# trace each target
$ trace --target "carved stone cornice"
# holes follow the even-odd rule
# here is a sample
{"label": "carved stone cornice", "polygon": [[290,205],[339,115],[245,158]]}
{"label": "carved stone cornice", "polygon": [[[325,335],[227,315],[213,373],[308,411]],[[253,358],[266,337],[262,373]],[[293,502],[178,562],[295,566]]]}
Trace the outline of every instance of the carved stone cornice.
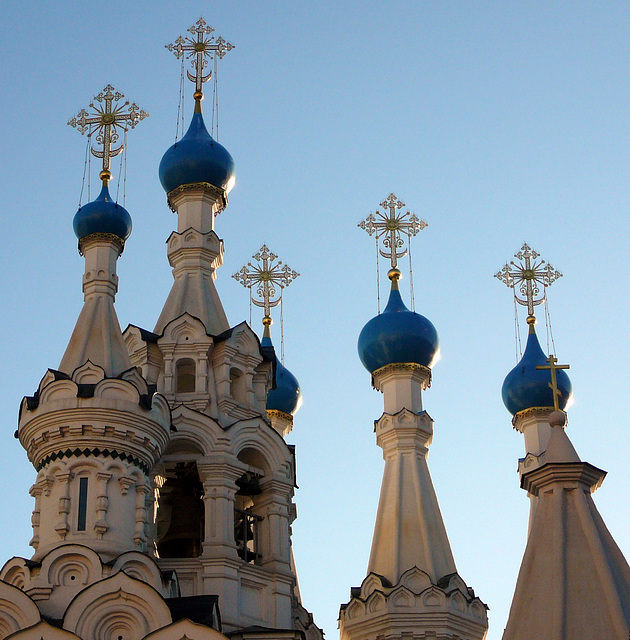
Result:
{"label": "carved stone cornice", "polygon": [[432,376],[432,372],[430,368],[416,363],[392,363],[375,370],[372,374],[372,386],[378,390],[382,390],[381,388],[383,380],[390,375],[402,372],[417,372],[417,375],[421,377],[423,391],[431,386]]}
{"label": "carved stone cornice", "polygon": [[197,183],[193,183],[181,185],[178,187],[167,193],[167,204],[173,213],[177,213],[177,210],[172,200],[175,200],[184,193],[188,191],[201,191],[205,194],[208,194],[215,197],[220,204],[216,211],[216,215],[226,208],[228,203],[227,193],[222,189],[207,182],[199,182]]}
{"label": "carved stone cornice", "polygon": [[85,247],[92,242],[107,242],[112,243],[117,246],[120,255],[124,252],[125,240],[114,234],[110,233],[95,232],[82,238],[78,242],[78,249],[81,256],[83,256]]}
{"label": "carved stone cornice", "polygon": [[529,493],[538,496],[541,490],[551,485],[561,484],[569,488],[577,488],[579,484],[586,488],[592,493],[600,486],[606,476],[606,472],[586,462],[551,462],[543,465],[521,476],[521,487]]}
{"label": "carved stone cornice", "polygon": [[522,432],[522,428],[520,424],[525,418],[531,418],[543,420],[547,420],[550,413],[554,411],[554,406],[549,407],[531,407],[516,413],[512,419],[512,424],[515,429]]}

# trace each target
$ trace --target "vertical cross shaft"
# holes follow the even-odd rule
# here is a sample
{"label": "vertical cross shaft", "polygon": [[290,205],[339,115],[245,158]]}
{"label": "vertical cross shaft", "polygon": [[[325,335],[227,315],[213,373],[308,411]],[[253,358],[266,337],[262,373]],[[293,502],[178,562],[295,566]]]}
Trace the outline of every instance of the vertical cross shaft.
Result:
{"label": "vertical cross shaft", "polygon": [[556,371],[560,369],[569,369],[571,365],[557,365],[558,360],[555,356],[551,355],[547,358],[548,365],[537,365],[536,370],[550,370],[551,374],[551,381],[548,386],[552,389],[554,404],[554,410],[559,411],[559,404],[558,399],[562,394],[558,388]]}

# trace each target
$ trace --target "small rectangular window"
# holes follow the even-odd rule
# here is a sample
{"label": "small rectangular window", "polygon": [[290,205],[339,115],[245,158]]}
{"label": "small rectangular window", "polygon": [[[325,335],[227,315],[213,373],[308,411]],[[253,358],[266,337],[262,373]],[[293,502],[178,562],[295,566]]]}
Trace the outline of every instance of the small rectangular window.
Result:
{"label": "small rectangular window", "polygon": [[77,531],[86,531],[87,498],[88,494],[88,477],[81,477],[79,480],[79,491],[78,514],[78,518]]}

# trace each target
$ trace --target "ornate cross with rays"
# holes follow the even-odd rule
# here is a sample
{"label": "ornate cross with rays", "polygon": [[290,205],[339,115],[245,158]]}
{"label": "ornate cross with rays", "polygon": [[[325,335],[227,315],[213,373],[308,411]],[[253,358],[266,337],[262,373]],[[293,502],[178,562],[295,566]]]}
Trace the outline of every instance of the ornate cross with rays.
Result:
{"label": "ornate cross with rays", "polygon": [[[271,252],[264,244],[257,253],[253,255],[256,264],[248,263],[232,276],[244,286],[250,289],[251,300],[253,304],[264,309],[265,316],[262,323],[266,326],[271,323],[270,310],[281,302],[283,289],[289,285],[300,274],[281,261],[277,260],[278,256]],[[278,295],[276,287],[281,288]]]}
{"label": "ornate cross with rays", "polygon": [[195,82],[195,98],[203,96],[202,85],[212,77],[212,70],[204,75],[204,70],[207,65],[207,58],[217,57],[222,59],[226,53],[235,47],[220,36],[216,38],[210,35],[215,31],[201,18],[187,30],[194,36],[184,38],[180,36],[172,43],[164,46],[175,55],[178,60],[184,57],[192,59],[191,64],[196,73],[187,72],[187,76],[190,81]]}
{"label": "ornate cross with rays", "polygon": [[537,365],[536,370],[550,370],[551,374],[551,381],[549,385],[553,392],[554,406],[555,411],[559,411],[559,404],[558,399],[562,394],[558,388],[556,371],[559,369],[569,369],[571,365],[557,365],[558,360],[555,356],[551,355],[545,360],[550,364],[546,365]]}
{"label": "ornate cross with rays", "polygon": [[124,144],[116,148],[111,147],[117,143],[119,137],[119,130],[133,129],[139,122],[150,115],[134,103],[130,104],[128,100],[123,103],[124,95],[115,90],[113,86],[108,84],[94,99],[96,101],[89,104],[89,108],[93,110],[91,114],[85,109],[81,109],[77,116],[68,121],[68,125],[76,128],[82,134],[88,133],[89,137],[97,130],[96,142],[104,148],[100,151],[90,147],[91,152],[94,156],[102,159],[103,163],[100,176],[105,186],[113,176],[110,170],[110,159],[122,153]]}
{"label": "ornate cross with rays", "polygon": [[379,252],[383,257],[391,259],[391,269],[397,269],[397,260],[407,255],[407,248],[403,249],[404,241],[400,235],[405,234],[409,238],[428,226],[426,222],[410,212],[401,213],[400,209],[405,208],[405,203],[398,199],[392,192],[379,206],[386,212],[377,211],[369,215],[357,225],[363,229],[371,236],[375,234],[377,241],[382,238],[384,249],[379,248]]}
{"label": "ornate cross with rays", "polygon": [[[528,313],[528,318],[534,318],[534,307],[541,304],[545,301],[545,289],[563,275],[550,264],[541,259],[539,254],[525,242],[520,251],[514,255],[521,262],[517,263],[513,260],[505,266],[494,276],[514,290],[515,300],[520,304],[527,307]],[[516,293],[517,287],[524,299],[519,297]],[[543,288],[542,294],[540,290],[541,284]]]}

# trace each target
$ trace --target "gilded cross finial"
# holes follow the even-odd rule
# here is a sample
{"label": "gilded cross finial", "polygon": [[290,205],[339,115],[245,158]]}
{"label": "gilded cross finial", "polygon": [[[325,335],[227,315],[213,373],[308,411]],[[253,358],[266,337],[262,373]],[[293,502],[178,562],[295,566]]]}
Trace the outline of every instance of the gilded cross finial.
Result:
{"label": "gilded cross finial", "polygon": [[[236,273],[232,277],[249,289],[252,303],[257,306],[263,308],[265,316],[262,323],[267,327],[271,324],[271,308],[277,306],[281,301],[283,289],[288,286],[300,274],[278,259],[278,256],[271,252],[265,244],[253,257],[256,263],[249,262]],[[278,286],[281,292],[276,291]]]}
{"label": "gilded cross finial", "polygon": [[94,99],[89,105],[92,114],[85,109],[81,109],[77,116],[68,121],[68,125],[77,128],[81,134],[88,133],[89,138],[96,132],[96,143],[102,146],[102,151],[90,147],[91,153],[96,157],[102,159],[102,169],[100,177],[106,186],[112,176],[110,165],[111,158],[118,155],[123,151],[124,145],[114,148],[112,147],[119,141],[119,130],[127,131],[129,128],[133,129],[139,122],[150,115],[140,108],[135,103],[131,103],[127,100],[123,102],[125,95],[115,90],[113,86],[108,84]]}
{"label": "gilded cross finial", "polygon": [[557,365],[558,360],[555,356],[551,355],[545,360],[550,364],[546,365],[537,365],[536,370],[550,370],[551,374],[551,381],[548,386],[552,389],[554,404],[554,410],[559,412],[559,398],[562,394],[558,388],[556,371],[560,369],[569,369],[571,365]]}
{"label": "gilded cross finial", "polygon": [[187,76],[189,80],[195,83],[195,100],[203,99],[202,85],[212,77],[212,71],[204,73],[208,63],[208,58],[213,59],[217,57],[221,60],[226,53],[235,47],[220,36],[216,38],[211,35],[215,30],[201,18],[187,30],[193,36],[179,37],[172,43],[164,46],[175,55],[178,60],[184,57],[191,59],[191,65],[194,70],[194,74],[187,70]]}
{"label": "gilded cross finial", "polygon": [[357,225],[363,229],[371,236],[375,234],[377,241],[382,239],[382,243],[385,249],[378,248],[380,255],[391,260],[391,270],[397,270],[397,260],[407,255],[408,251],[404,246],[403,233],[409,239],[428,226],[426,222],[408,211],[402,213],[400,210],[407,205],[391,193],[380,205],[384,212],[378,211],[371,213]]}
{"label": "gilded cross finial", "polygon": [[[527,324],[535,323],[534,308],[545,301],[546,288],[563,275],[551,265],[541,258],[539,254],[525,242],[520,251],[514,255],[519,260],[519,264],[513,260],[505,266],[494,276],[514,290],[515,300],[520,304],[527,307],[528,313]],[[516,294],[517,287],[523,299]]]}

